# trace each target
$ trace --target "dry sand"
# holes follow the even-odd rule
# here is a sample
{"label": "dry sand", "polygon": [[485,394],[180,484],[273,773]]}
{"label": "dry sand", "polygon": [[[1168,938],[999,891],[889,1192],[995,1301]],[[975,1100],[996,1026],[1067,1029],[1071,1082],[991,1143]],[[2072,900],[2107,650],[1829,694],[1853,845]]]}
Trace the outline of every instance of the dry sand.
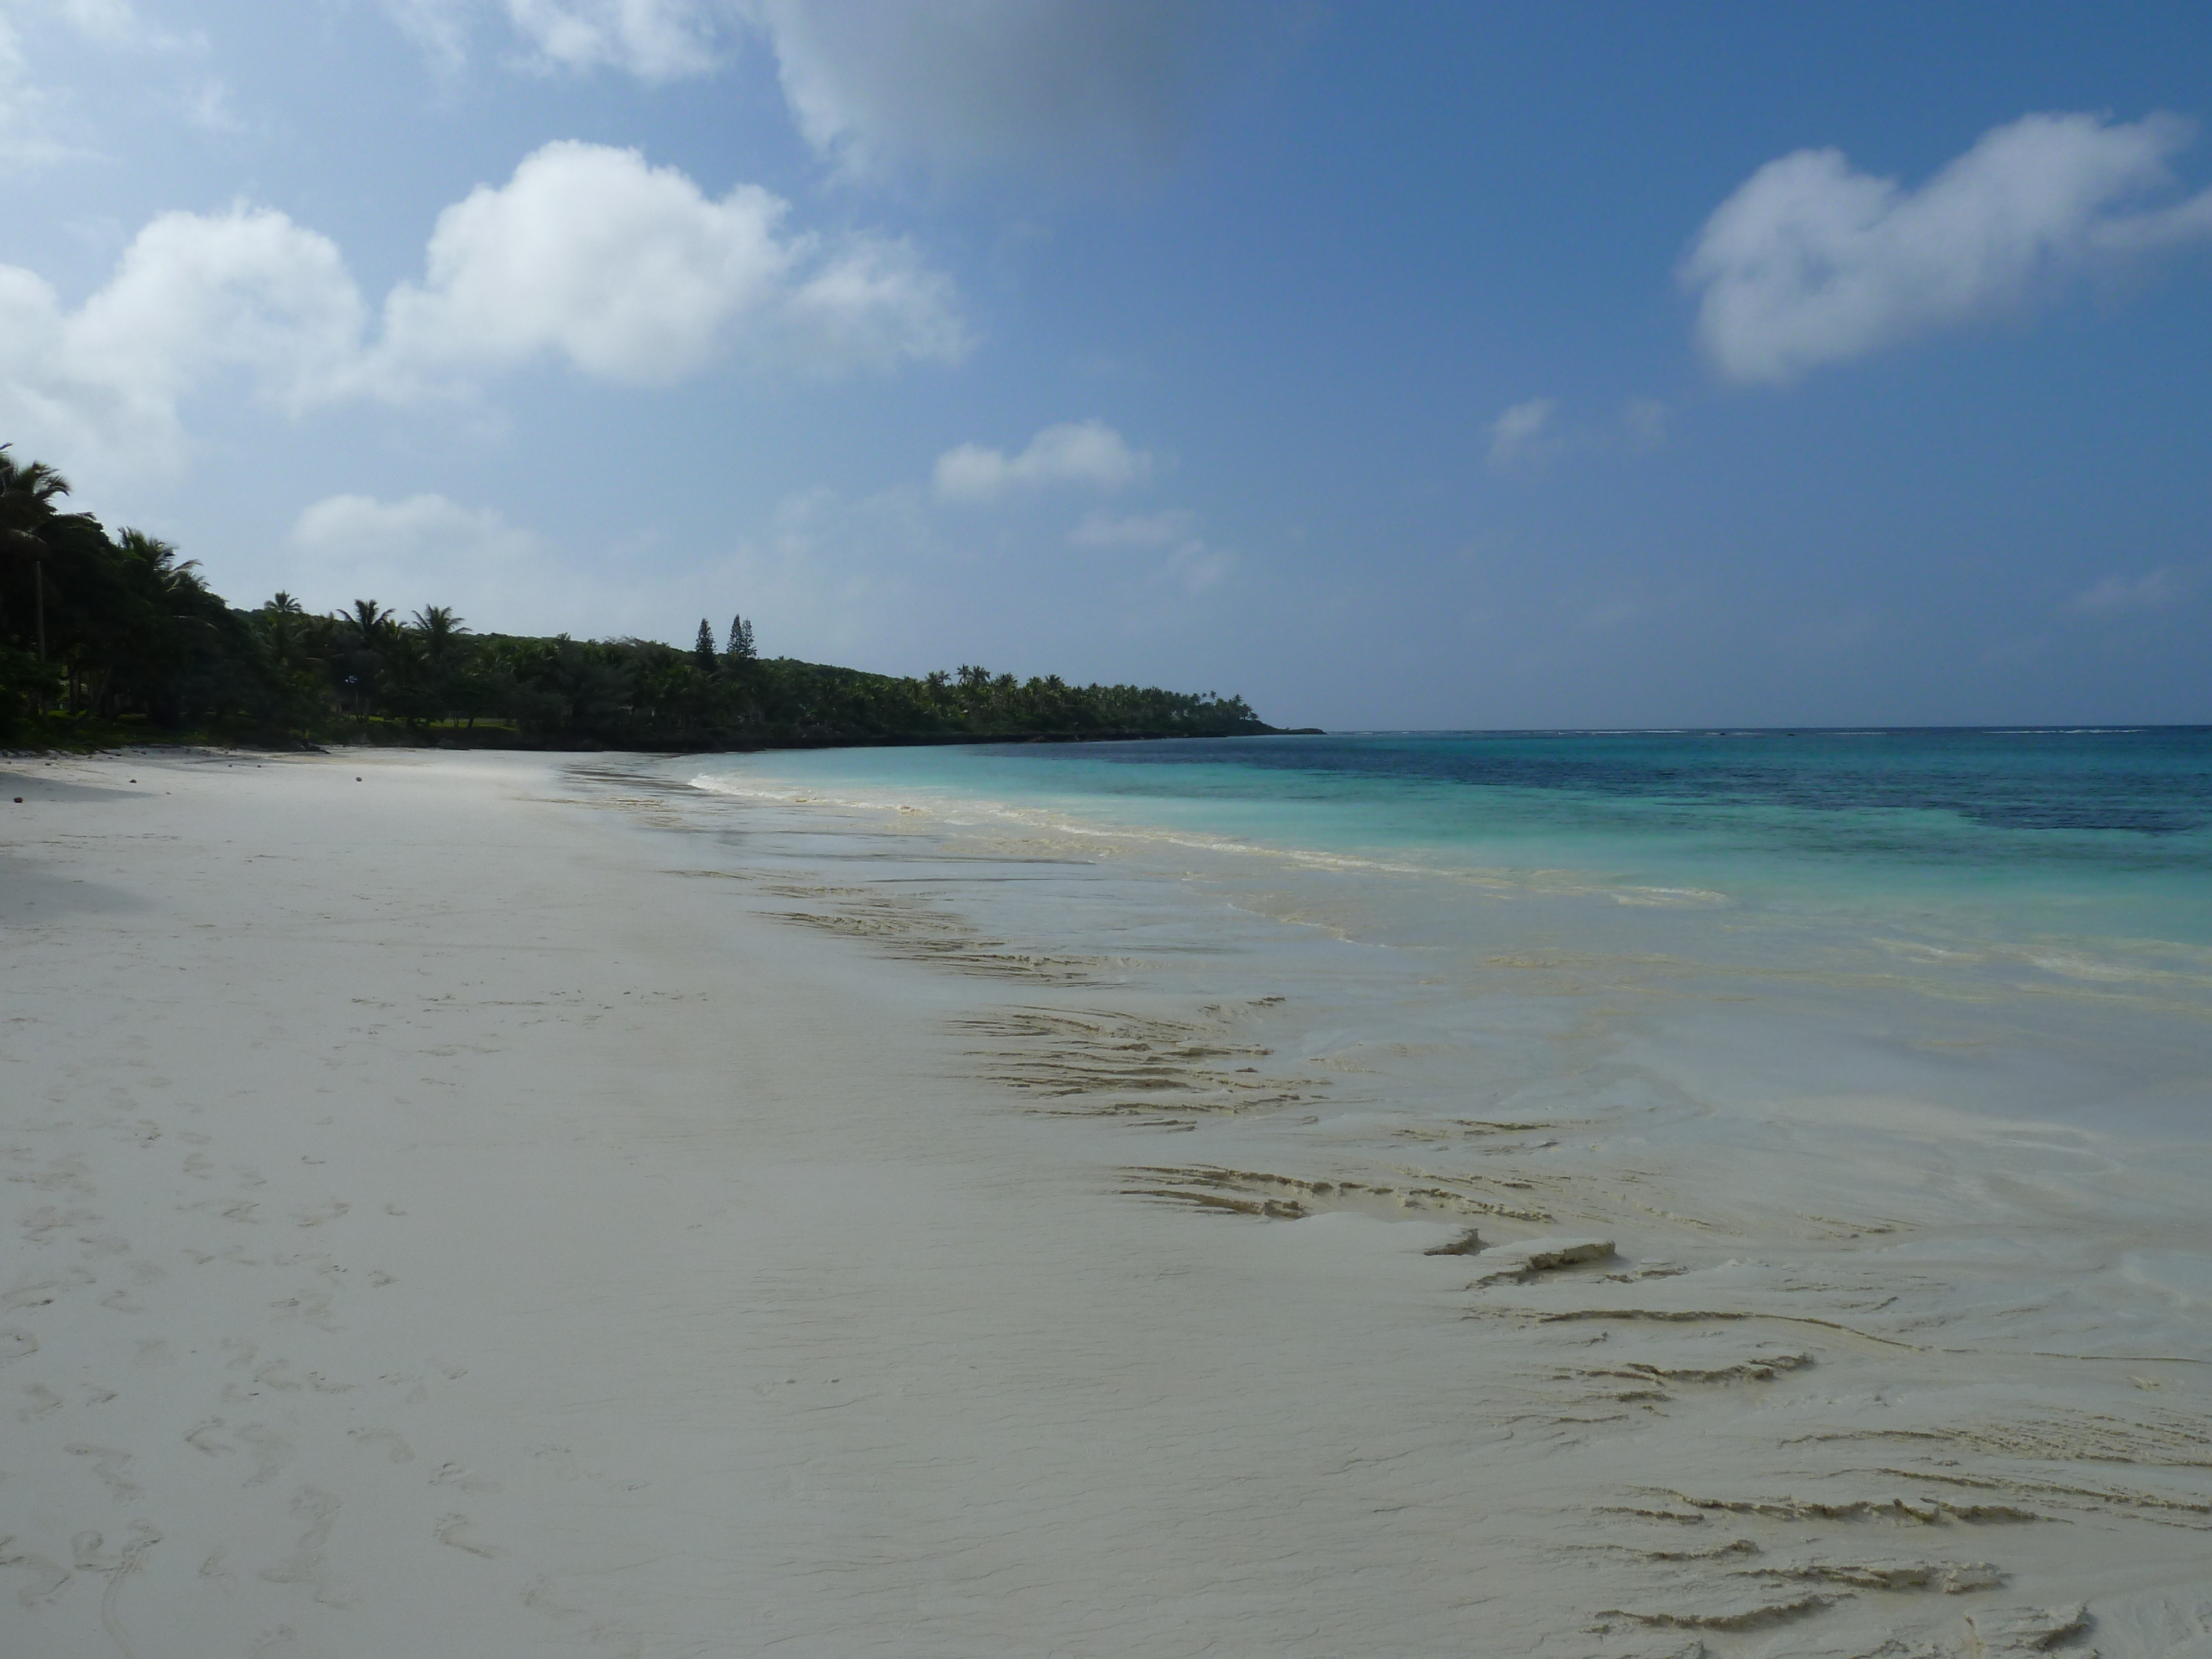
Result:
{"label": "dry sand", "polygon": [[1451,1255],[1468,1217],[1382,1194],[1317,1196],[1272,1176],[1165,1170],[1154,1183],[1306,1218],[1281,1226],[1133,1198],[1127,1130],[1033,1115],[963,1049],[994,1004],[1046,1002],[768,917],[737,882],[708,879],[670,805],[537,759],[392,755],[275,760],[203,756],[18,763],[0,789],[6,1022],[1,1041],[0,1651],[25,1659],[756,1655],[1839,1655],[2074,1652],[2212,1656],[2212,1453],[2200,1366],[2110,1358],[2001,1364],[1872,1334],[1839,1311],[1882,1289],[1767,1263],[1641,1268],[1588,1235]]}

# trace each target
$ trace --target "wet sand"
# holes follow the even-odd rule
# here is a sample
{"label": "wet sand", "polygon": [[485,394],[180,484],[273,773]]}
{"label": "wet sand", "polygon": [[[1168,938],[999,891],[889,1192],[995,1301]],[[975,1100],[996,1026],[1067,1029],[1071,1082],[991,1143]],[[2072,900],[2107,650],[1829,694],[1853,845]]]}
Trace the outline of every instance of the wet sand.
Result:
{"label": "wet sand", "polygon": [[[0,1627],[26,1659],[741,1655],[1724,1655],[2086,1652],[2212,1656],[2212,1444],[2202,1367],[2187,1356],[2003,1354],[1911,1329],[1912,1295],[1826,1171],[1782,1157],[1664,1164],[1556,1191],[1516,1164],[1509,1125],[1482,1182],[1362,1167],[1358,1180],[1255,1153],[1233,1167],[1194,1134],[1057,1109],[1086,1091],[1294,1091],[1234,1010],[1195,1010],[962,944],[858,882],[799,899],[745,878],[672,793],[539,758],[397,754],[271,760],[215,757],[15,763],[0,793],[7,1021],[0,1042],[6,1295],[0,1305]],[[1701,1247],[1682,1216],[1725,1216],[1759,1251]],[[1927,1297],[1972,1270],[1928,1263]]]}

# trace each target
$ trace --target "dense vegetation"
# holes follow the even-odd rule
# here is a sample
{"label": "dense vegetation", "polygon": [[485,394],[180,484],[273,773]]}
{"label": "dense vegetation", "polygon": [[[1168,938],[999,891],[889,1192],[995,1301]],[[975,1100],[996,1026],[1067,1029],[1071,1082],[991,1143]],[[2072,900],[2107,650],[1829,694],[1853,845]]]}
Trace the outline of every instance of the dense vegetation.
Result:
{"label": "dense vegetation", "polygon": [[1054,676],[1023,681],[971,665],[911,679],[757,655],[750,622],[734,618],[721,645],[705,621],[690,650],[636,638],[597,641],[472,634],[450,610],[431,605],[404,618],[367,599],[335,615],[313,615],[283,592],[252,611],[229,607],[173,546],[131,529],[111,534],[93,516],[61,510],[68,483],[43,464],[19,464],[0,445],[0,741],[78,744],[140,737],[455,743],[477,745],[706,749],[817,743],[1236,734],[1267,731],[1242,699],[1127,686],[1070,686]]}

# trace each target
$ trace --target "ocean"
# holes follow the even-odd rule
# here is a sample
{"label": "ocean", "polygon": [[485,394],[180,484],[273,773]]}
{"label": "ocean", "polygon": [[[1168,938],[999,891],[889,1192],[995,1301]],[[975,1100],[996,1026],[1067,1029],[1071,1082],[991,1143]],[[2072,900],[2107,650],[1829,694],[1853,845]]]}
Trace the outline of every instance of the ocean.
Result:
{"label": "ocean", "polygon": [[[803,904],[790,913],[893,952],[1011,982],[979,994],[1001,1012],[980,1075],[1041,1107],[1186,1136],[1151,1195],[1285,1217],[1342,1206],[1420,1210],[1407,1193],[1455,1191],[1488,1238],[1576,1226],[1627,1235],[1650,1261],[1757,1260],[1780,1273],[1838,1247],[1887,1277],[1881,1328],[2029,1352],[2211,1359],[2212,1234],[2212,728],[1396,732],[1212,741],[836,750],[656,762],[663,782],[687,784],[740,869]],[[1023,975],[1058,1000],[1024,999]]]}

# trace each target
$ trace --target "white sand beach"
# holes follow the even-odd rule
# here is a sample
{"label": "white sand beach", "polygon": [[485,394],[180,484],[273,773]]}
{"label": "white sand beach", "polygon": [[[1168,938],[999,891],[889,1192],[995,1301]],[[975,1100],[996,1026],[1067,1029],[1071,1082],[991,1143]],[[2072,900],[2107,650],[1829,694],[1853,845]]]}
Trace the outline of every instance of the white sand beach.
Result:
{"label": "white sand beach", "polygon": [[[1654,1155],[1578,1186],[1499,1158],[1486,1180],[1208,1161],[1194,1133],[1032,1109],[1036,1067],[1126,1067],[1144,1021],[1235,1034],[1233,1016],[1053,979],[944,970],[848,892],[799,904],[729,867],[681,800],[562,758],[392,752],[289,757],[142,754],[9,763],[0,789],[0,1650],[21,1659],[390,1659],[390,1656],[1218,1656],[2212,1654],[2212,1376],[2193,1354],[2041,1342],[1999,1353],[1932,1321],[1934,1288],[1972,1279],[1966,1255],[1921,1257],[1913,1281],[1854,1211],[1848,1166],[1753,1148],[1741,1164]],[[2057,1261],[2081,1189],[2054,1178],[2033,1197]],[[1146,1048],[1146,1064],[1273,1067],[1185,1042]],[[2146,1235],[2130,1260],[2152,1273],[2175,1240]]]}

